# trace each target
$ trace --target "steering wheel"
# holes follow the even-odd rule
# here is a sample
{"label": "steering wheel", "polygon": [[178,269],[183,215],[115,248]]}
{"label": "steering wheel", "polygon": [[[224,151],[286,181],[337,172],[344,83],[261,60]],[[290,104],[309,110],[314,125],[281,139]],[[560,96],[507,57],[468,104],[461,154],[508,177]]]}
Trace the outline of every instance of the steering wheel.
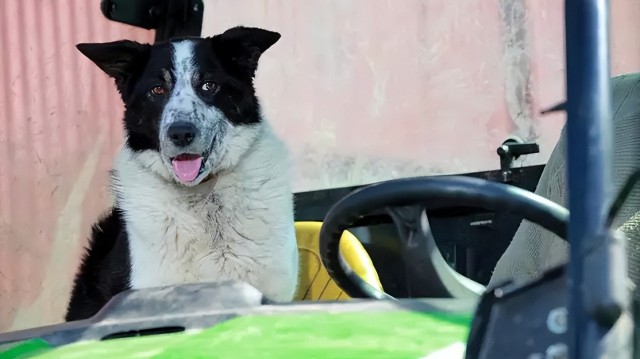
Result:
{"label": "steering wheel", "polygon": [[[320,252],[322,261],[332,279],[352,298],[396,299],[370,285],[352,271],[340,255],[339,244],[342,233],[359,219],[376,210],[385,209],[399,230],[403,232],[405,270],[418,279],[410,288],[414,297],[477,297],[485,290],[483,286],[459,274],[448,265],[438,249],[429,227],[426,210],[460,206],[483,208],[490,211],[511,213],[537,224],[566,240],[566,234],[569,218],[569,211],[560,205],[526,190],[513,186],[477,178],[458,176],[423,177],[392,180],[366,186],[351,193],[335,204],[326,215],[320,233]],[[418,204],[423,206],[422,210],[414,216],[413,231],[407,234],[407,226],[394,208]]]}

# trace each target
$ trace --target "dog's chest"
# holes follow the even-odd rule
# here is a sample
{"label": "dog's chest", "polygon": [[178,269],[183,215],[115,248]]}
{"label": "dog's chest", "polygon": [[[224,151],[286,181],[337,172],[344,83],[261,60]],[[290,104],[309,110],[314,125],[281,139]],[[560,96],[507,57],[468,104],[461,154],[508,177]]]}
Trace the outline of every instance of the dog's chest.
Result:
{"label": "dog's chest", "polygon": [[171,200],[167,202],[156,199],[148,198],[143,208],[130,208],[124,211],[129,219],[127,225],[132,263],[131,283],[133,288],[140,288],[229,279],[242,280],[254,284],[259,283],[263,272],[280,272],[276,258],[281,258],[287,254],[278,252],[286,249],[267,239],[272,234],[265,218],[268,214],[260,210],[260,206],[239,200],[239,196],[231,193],[223,198],[211,195],[203,197],[196,196]]}

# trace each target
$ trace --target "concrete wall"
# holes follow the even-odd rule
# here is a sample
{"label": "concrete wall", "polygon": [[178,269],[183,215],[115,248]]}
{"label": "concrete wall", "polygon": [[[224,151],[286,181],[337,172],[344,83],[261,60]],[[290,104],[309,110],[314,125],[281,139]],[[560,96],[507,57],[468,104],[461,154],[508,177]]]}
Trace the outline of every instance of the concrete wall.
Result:
{"label": "concrete wall", "polygon": [[[213,35],[238,24],[263,27],[279,32],[284,36],[263,57],[256,83],[267,115],[292,148],[297,162],[297,189],[304,190],[356,184],[407,176],[456,173],[495,169],[500,165],[495,150],[510,134],[540,143],[541,154],[526,158],[526,165],[545,163],[552,150],[564,121],[564,115],[539,117],[540,110],[564,100],[564,17],[563,0],[500,0],[478,1],[424,0],[384,1],[356,0],[307,1],[294,4],[277,0],[262,1],[258,7],[253,0],[206,0],[203,35]],[[614,74],[640,70],[640,42],[635,40],[640,32],[640,2],[633,0],[612,0],[613,35],[612,70]]]}

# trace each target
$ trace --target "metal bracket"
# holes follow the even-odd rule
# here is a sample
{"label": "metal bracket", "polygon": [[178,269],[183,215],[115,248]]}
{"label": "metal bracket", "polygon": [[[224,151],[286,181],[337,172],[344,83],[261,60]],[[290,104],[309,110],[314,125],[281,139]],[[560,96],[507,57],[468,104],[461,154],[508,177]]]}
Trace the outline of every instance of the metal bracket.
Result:
{"label": "metal bracket", "polygon": [[500,158],[500,167],[502,175],[502,182],[507,183],[513,182],[513,170],[512,172],[513,161],[524,155],[539,153],[539,147],[537,143],[525,143],[521,139],[514,137],[505,140],[497,150],[497,152]]}

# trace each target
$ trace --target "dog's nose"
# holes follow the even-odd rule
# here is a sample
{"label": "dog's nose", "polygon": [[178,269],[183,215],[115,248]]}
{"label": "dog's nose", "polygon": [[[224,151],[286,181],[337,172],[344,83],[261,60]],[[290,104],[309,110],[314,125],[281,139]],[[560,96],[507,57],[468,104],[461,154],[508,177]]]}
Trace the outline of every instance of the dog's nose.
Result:
{"label": "dog's nose", "polygon": [[169,126],[167,134],[169,138],[176,146],[180,147],[184,147],[192,143],[195,138],[199,133],[198,128],[191,123],[182,121],[181,122],[177,122]]}

